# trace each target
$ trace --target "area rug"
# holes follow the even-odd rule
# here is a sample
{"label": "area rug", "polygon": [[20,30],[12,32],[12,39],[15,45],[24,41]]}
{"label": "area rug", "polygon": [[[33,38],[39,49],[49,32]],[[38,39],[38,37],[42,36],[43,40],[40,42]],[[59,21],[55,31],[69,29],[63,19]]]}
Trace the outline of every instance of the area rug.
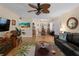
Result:
{"label": "area rug", "polygon": [[34,56],[35,52],[35,45],[30,43],[27,43],[27,42],[23,44],[22,43],[21,47],[18,48],[16,52],[16,56]]}

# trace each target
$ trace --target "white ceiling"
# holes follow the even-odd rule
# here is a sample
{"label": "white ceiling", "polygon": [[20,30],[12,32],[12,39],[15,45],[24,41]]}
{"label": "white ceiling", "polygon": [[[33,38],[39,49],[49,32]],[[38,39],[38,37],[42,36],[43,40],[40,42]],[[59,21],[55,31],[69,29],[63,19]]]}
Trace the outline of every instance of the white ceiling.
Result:
{"label": "white ceiling", "polygon": [[[41,13],[41,14],[37,16],[35,13],[35,12],[28,13],[27,11],[30,10],[34,9],[30,7],[29,7],[27,3],[1,3],[0,6],[2,6],[9,9],[10,10],[20,16],[24,18],[30,17],[31,19],[31,17],[34,18],[38,19],[36,18],[40,19],[38,18],[42,19],[46,19],[60,15],[65,12],[70,10],[78,6],[79,6],[79,4],[75,3],[51,3],[51,7],[49,8],[50,12],[49,14],[45,14]],[[34,5],[36,5],[35,3]]]}

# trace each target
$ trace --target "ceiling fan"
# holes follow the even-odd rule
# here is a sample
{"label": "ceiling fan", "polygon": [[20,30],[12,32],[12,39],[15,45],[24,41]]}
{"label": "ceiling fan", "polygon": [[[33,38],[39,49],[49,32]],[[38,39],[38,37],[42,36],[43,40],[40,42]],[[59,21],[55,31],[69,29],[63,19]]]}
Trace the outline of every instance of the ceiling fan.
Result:
{"label": "ceiling fan", "polygon": [[44,4],[37,3],[37,6],[30,4],[28,4],[29,6],[35,9],[36,10],[31,10],[27,12],[33,12],[37,11],[36,14],[37,15],[38,15],[42,12],[43,13],[49,13],[48,7],[49,9],[50,6],[51,5],[46,3]]}

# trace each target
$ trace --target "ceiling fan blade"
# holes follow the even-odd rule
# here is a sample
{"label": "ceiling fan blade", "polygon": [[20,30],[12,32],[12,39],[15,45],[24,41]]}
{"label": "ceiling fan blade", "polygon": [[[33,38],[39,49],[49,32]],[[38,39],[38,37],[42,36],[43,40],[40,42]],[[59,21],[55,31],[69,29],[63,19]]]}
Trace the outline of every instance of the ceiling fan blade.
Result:
{"label": "ceiling fan blade", "polygon": [[43,4],[42,3],[41,8],[45,9],[48,9],[50,6],[50,4]]}
{"label": "ceiling fan blade", "polygon": [[42,10],[43,13],[49,13],[49,10]]}
{"label": "ceiling fan blade", "polygon": [[37,6],[31,4],[27,4],[31,7],[37,9]]}
{"label": "ceiling fan blade", "polygon": [[41,7],[40,3],[37,3],[37,8],[38,6],[36,15],[39,15],[41,13],[41,9],[40,5]]}
{"label": "ceiling fan blade", "polygon": [[27,12],[33,12],[38,10],[31,10]]}
{"label": "ceiling fan blade", "polygon": [[42,12],[37,12],[36,15],[38,15]]}
{"label": "ceiling fan blade", "polygon": [[40,8],[40,3],[37,3],[38,8]]}

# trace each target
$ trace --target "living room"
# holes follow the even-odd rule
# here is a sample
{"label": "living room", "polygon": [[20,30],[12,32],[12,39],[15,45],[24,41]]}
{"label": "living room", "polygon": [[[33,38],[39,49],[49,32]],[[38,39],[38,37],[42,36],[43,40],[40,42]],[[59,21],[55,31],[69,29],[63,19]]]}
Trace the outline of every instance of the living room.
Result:
{"label": "living room", "polygon": [[[78,47],[79,45],[78,38],[79,40],[78,35],[79,35],[78,32],[79,28],[78,24],[79,20],[78,21],[79,17],[78,18],[79,12],[78,13],[79,8],[79,4],[77,3],[71,3],[73,4],[69,3],[1,3],[0,6],[0,47],[1,45],[0,50],[0,55],[9,56],[7,55],[14,56],[19,56],[17,55],[24,56],[43,56],[41,55],[46,56],[62,56],[69,55],[67,56],[73,55],[71,56],[77,55],[75,56],[79,55],[79,47]],[[43,48],[41,49],[46,49],[47,52],[44,52],[44,54],[37,51],[42,47]],[[65,49],[69,50],[68,51],[68,53],[64,52],[66,51]],[[45,44],[43,47],[44,42]],[[45,6],[46,8],[46,9],[44,8]],[[65,41],[69,40],[68,41],[68,42]],[[46,51],[44,50],[42,50],[44,51]],[[71,40],[72,39],[74,40]],[[47,49],[46,48],[47,46]]]}

